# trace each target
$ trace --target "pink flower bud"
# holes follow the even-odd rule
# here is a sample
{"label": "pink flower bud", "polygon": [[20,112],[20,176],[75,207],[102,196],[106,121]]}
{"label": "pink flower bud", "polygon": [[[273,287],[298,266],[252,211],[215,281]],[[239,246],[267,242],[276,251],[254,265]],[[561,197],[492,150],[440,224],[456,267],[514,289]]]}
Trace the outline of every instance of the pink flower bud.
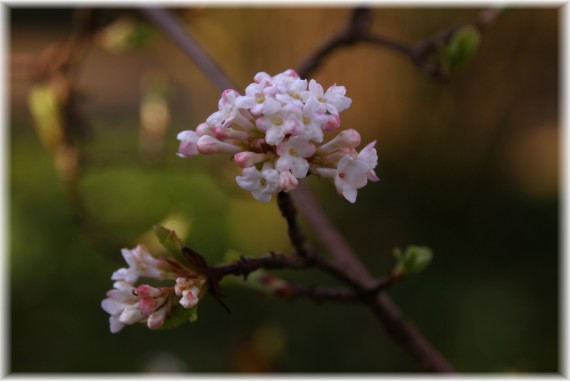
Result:
{"label": "pink flower bud", "polygon": [[221,126],[216,126],[212,128],[214,135],[217,139],[224,140],[228,139],[247,140],[249,136],[247,132],[243,131],[239,131],[234,129],[230,127],[225,128]]}
{"label": "pink flower bud", "polygon": [[296,177],[289,171],[284,171],[286,172],[281,172],[279,182],[279,186],[282,191],[287,192],[296,188],[298,184],[298,181]]}
{"label": "pink flower bud", "polygon": [[198,151],[202,154],[212,154],[217,153],[234,154],[243,150],[241,147],[235,145],[220,141],[213,137],[206,135],[199,137],[197,144]]}
{"label": "pink flower bud", "polygon": [[189,157],[197,155],[199,153],[196,144],[199,137],[195,131],[190,130],[180,132],[177,136],[177,139],[181,141],[178,151],[177,155],[180,157]]}
{"label": "pink flower bud", "polygon": [[259,153],[255,153],[250,151],[242,151],[234,155],[234,160],[241,168],[245,168],[250,167],[267,159],[269,155]]}
{"label": "pink flower bud", "polygon": [[353,148],[359,145],[361,140],[360,135],[356,130],[352,129],[348,129],[340,132],[337,136],[330,141],[324,144],[318,148],[318,153],[323,154],[331,153],[335,151],[347,148]]}
{"label": "pink flower bud", "polygon": [[340,126],[340,119],[338,115],[337,115],[331,114],[333,115],[329,115],[327,122],[321,128],[325,131],[333,131],[339,128]]}
{"label": "pink flower bud", "polygon": [[196,134],[200,137],[205,135],[214,136],[214,132],[212,126],[211,126],[206,123],[201,123],[196,129]]}

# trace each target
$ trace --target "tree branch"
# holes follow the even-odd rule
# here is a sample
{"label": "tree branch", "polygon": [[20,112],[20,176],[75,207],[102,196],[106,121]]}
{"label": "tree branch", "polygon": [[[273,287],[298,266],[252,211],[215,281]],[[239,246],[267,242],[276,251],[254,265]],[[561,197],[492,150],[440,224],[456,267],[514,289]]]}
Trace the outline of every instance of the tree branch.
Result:
{"label": "tree branch", "polygon": [[372,19],[372,11],[368,8],[355,8],[346,26],[339,32],[328,39],[302,62],[297,71],[301,78],[306,78],[320,66],[327,56],[339,48],[352,45],[361,42],[366,42],[389,49],[408,58],[416,67],[426,75],[436,80],[444,82],[447,78],[439,63],[430,62],[429,58],[436,53],[441,45],[450,41],[457,32],[465,26],[472,25],[482,32],[501,14],[502,10],[495,8],[485,9],[477,15],[472,23],[467,23],[441,31],[421,41],[414,43],[403,42],[371,31]]}
{"label": "tree branch", "polygon": [[[351,279],[362,289],[369,289],[375,286],[373,278],[354,253],[342,235],[327,217],[312,194],[301,183],[293,193],[305,217],[319,237],[320,241],[325,245],[334,258],[337,266],[343,269],[347,277]],[[399,309],[386,294],[379,293],[377,297],[369,301],[369,305],[378,318],[383,322],[389,334],[419,361],[426,370],[448,373],[455,372],[454,368],[446,360],[405,317]]]}
{"label": "tree branch", "polygon": [[245,279],[250,273],[259,269],[292,269],[307,268],[313,264],[309,261],[300,257],[274,253],[273,252],[267,256],[254,258],[248,257],[242,257],[237,261],[229,264],[209,267],[210,275],[219,281],[221,279],[225,276],[230,275],[243,276]]}

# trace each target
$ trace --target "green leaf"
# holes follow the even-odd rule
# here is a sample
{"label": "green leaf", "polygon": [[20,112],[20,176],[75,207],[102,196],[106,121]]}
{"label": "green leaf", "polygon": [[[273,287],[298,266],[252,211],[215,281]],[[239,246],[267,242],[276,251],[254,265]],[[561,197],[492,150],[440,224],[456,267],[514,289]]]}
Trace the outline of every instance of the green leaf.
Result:
{"label": "green leaf", "polygon": [[446,44],[445,49],[446,62],[450,71],[453,71],[467,62],[475,53],[479,45],[481,38],[480,32],[472,25],[466,25],[454,34],[451,40]]}
{"label": "green leaf", "polygon": [[153,230],[160,243],[175,257],[180,258],[182,251],[183,243],[174,231],[159,225],[154,225]]}
{"label": "green leaf", "polygon": [[172,314],[170,318],[166,319],[160,330],[166,330],[170,329],[175,328],[187,322],[194,323],[198,318],[197,309],[197,305],[189,309],[184,308],[178,304],[174,309]]}
{"label": "green leaf", "polygon": [[396,272],[400,274],[408,274],[417,273],[425,269],[431,262],[433,255],[431,249],[428,247],[410,246],[402,253],[400,249],[395,249],[394,254],[398,262]]}

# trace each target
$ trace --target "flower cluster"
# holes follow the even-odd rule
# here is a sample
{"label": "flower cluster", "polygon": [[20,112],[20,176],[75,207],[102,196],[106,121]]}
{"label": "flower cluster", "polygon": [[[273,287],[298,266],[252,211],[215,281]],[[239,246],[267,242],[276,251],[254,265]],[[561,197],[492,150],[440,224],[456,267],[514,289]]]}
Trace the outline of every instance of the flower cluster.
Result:
{"label": "flower cluster", "polygon": [[330,141],[324,143],[324,132],[337,130],[341,127],[339,114],[350,106],[352,100],[345,96],[346,87],[333,85],[325,91],[315,80],[301,79],[293,69],[274,76],[261,72],[254,76],[254,82],[245,88],[245,96],[232,89],[224,91],[218,105],[219,109],[195,129],[180,132],[177,138],[181,141],[178,152],[179,157],[190,157],[199,154],[230,154],[237,165],[244,169],[241,176],[236,177],[238,185],[249,192],[259,201],[268,202],[273,194],[283,191],[288,192],[298,186],[298,180],[310,174],[331,179],[339,193],[352,203],[356,201],[357,191],[369,182],[379,180],[374,172],[378,159],[374,141],[359,152],[355,149],[360,143],[360,134],[352,129],[342,131]]}
{"label": "flower cluster", "polygon": [[[107,298],[102,301],[101,306],[110,316],[110,329],[112,333],[118,332],[126,325],[132,325],[136,323],[144,323],[151,329],[159,329],[178,304],[187,309],[194,307],[206,292],[206,278],[191,271],[172,258],[165,258],[155,257],[149,253],[145,246],[139,245],[134,250],[123,249],[122,254],[129,267],[120,269],[114,272],[111,279],[115,281],[113,289],[107,292]],[[135,285],[139,278],[149,278],[158,280],[175,282],[172,287],[153,287],[147,284]]]}

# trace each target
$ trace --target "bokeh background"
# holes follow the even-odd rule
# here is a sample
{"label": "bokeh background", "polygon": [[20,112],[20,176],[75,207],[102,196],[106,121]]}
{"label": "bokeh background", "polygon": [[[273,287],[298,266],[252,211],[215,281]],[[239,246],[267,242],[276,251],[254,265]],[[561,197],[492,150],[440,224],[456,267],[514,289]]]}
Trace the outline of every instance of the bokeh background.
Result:
{"label": "bokeh background", "polygon": [[[177,132],[195,127],[216,109],[220,91],[162,34],[133,9],[95,9],[101,28],[75,68],[79,115],[65,132],[73,144],[59,151],[48,142],[58,136],[46,121],[46,77],[38,76],[37,63],[72,32],[76,9],[15,7],[8,10],[10,74],[9,93],[9,308],[7,332],[10,370],[15,373],[228,372],[344,373],[417,372],[422,370],[399,345],[391,340],[368,310],[360,306],[275,299],[247,287],[247,282],[228,282],[223,285],[232,314],[228,314],[209,297],[200,304],[198,322],[170,331],[153,332],[136,325],[114,335],[109,333],[108,316],[100,307],[114,270],[124,265],[119,250],[142,242],[157,247],[149,229],[157,222],[173,228],[211,263],[221,263],[228,253],[255,256],[274,250],[292,250],[275,203],[260,204],[235,184],[237,168],[224,157],[177,158]],[[343,127],[359,129],[365,142],[378,139],[380,181],[361,190],[354,206],[338,196],[330,182],[313,179],[305,180],[372,273],[381,276],[393,267],[392,249],[413,244],[430,246],[436,256],[428,270],[390,289],[390,295],[425,335],[462,373],[551,373],[559,371],[559,229],[560,223],[559,8],[513,8],[501,15],[486,31],[476,55],[444,85],[425,76],[406,59],[386,49],[363,44],[338,50],[311,76],[327,87],[334,83],[346,86],[354,104],[342,114]],[[259,70],[274,74],[295,67],[325,39],[343,26],[351,11],[345,8],[229,8],[187,7],[174,13],[242,90]],[[418,41],[444,29],[473,20],[479,8],[374,8],[374,31],[406,41]],[[329,277],[314,271],[277,273],[298,282],[336,284]]]}

